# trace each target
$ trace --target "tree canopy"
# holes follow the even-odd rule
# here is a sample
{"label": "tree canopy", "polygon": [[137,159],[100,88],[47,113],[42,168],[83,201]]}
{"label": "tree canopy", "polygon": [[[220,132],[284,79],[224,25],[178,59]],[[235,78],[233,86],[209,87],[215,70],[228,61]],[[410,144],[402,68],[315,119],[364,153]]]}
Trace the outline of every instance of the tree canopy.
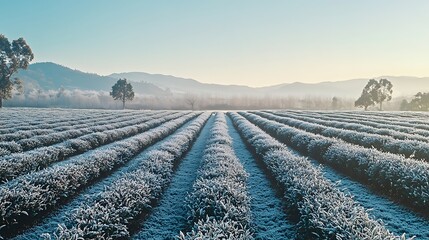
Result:
{"label": "tree canopy", "polygon": [[332,99],[331,106],[333,110],[337,110],[339,107],[340,102],[339,98],[334,96]]}
{"label": "tree canopy", "polygon": [[22,83],[18,78],[11,79],[12,75],[19,69],[26,69],[31,61],[33,60],[34,56],[30,47],[23,38],[20,38],[11,42],[7,39],[4,35],[0,34],[0,109],[2,106],[2,99],[8,99],[12,97],[12,91],[15,87],[18,91],[22,91]]}
{"label": "tree canopy", "polygon": [[188,94],[190,93],[186,94],[185,99],[186,103],[190,106],[192,111],[194,111],[195,105],[197,101],[197,96],[193,94]]}
{"label": "tree canopy", "polygon": [[429,93],[426,93],[418,92],[410,102],[407,102],[405,99],[402,101],[400,110],[422,111],[429,111]]}
{"label": "tree canopy", "polygon": [[128,83],[126,78],[122,79],[119,79],[112,87],[112,92],[110,92],[110,94],[114,99],[115,100],[121,100],[123,104],[123,109],[125,109],[125,102],[133,100],[134,96],[134,92],[131,83]]}
{"label": "tree canopy", "polygon": [[374,79],[370,79],[367,84],[364,88],[361,95],[355,102],[355,107],[364,107],[366,111],[368,107],[375,104],[379,104],[379,110],[382,111],[382,105],[384,101],[390,101],[392,98],[393,89],[393,84],[389,80],[385,79],[376,80]]}
{"label": "tree canopy", "polygon": [[366,111],[368,107],[372,105],[374,105],[374,103],[373,101],[370,93],[364,89],[362,92],[361,96],[355,101],[355,106],[358,107],[364,107],[364,108]]}

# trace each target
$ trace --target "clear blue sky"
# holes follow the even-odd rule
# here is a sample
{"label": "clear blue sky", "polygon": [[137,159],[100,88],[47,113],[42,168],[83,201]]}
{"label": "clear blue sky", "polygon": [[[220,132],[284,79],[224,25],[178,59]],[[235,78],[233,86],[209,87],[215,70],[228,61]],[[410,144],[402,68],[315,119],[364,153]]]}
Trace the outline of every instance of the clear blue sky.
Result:
{"label": "clear blue sky", "polygon": [[37,62],[50,61],[84,71],[106,75],[114,72],[141,71],[193,78],[203,82],[238,84],[261,86],[297,81],[306,82],[315,82],[387,75],[429,76],[429,0],[358,0],[296,0],[292,1],[250,0],[214,0],[210,1],[164,0],[143,1],[139,0],[80,0],[68,1],[46,0],[0,0],[0,32],[11,40],[23,36],[33,49]]}

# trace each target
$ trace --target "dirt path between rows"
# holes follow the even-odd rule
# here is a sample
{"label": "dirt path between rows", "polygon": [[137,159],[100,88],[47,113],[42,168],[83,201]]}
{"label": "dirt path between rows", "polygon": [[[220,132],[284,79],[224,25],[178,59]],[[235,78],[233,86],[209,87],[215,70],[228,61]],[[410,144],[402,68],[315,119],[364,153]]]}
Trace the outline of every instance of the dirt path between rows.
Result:
{"label": "dirt path between rows", "polygon": [[296,236],[295,225],[287,220],[287,216],[284,211],[284,206],[282,202],[282,197],[274,190],[272,185],[266,175],[258,164],[251,152],[247,148],[236,129],[234,127],[230,118],[227,118],[228,130],[230,135],[233,140],[233,148],[236,155],[249,175],[247,184],[249,193],[251,200],[252,221],[256,239],[292,239]]}
{"label": "dirt path between rows", "polygon": [[197,139],[190,150],[181,161],[175,172],[170,185],[163,194],[159,202],[147,219],[143,222],[141,231],[134,235],[131,239],[177,239],[176,237],[186,226],[187,222],[186,218],[187,212],[185,200],[188,192],[192,191],[193,184],[197,176],[197,172],[200,166],[207,140],[214,121],[213,115],[207,122],[201,131]]}

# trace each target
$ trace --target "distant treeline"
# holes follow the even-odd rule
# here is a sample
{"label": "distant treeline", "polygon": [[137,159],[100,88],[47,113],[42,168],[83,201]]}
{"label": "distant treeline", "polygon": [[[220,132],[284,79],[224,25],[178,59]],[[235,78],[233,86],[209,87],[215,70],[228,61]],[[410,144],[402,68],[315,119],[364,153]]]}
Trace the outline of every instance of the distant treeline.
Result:
{"label": "distant treeline", "polygon": [[405,98],[401,103],[400,108],[400,110],[405,111],[428,111],[429,109],[429,93],[424,93],[420,92],[416,94],[413,99],[408,102]]}
{"label": "distant treeline", "polygon": [[[162,109],[173,110],[243,110],[270,109],[292,109],[315,110],[351,110],[356,109],[354,106],[354,99],[350,98],[306,96],[306,97],[287,96],[283,97],[275,97],[267,96],[263,97],[239,96],[230,98],[192,94],[186,94],[171,96],[143,96],[137,94],[132,102],[127,103],[127,108],[132,109],[147,109],[158,110]],[[47,108],[51,107],[68,108],[86,108],[109,109],[122,109],[122,102],[114,101],[108,92],[100,91],[78,90],[68,90],[64,89],[54,90],[48,90],[32,89],[20,94],[16,93],[12,98],[4,102],[5,107],[42,107]],[[399,110],[402,99],[387,103],[384,110]]]}

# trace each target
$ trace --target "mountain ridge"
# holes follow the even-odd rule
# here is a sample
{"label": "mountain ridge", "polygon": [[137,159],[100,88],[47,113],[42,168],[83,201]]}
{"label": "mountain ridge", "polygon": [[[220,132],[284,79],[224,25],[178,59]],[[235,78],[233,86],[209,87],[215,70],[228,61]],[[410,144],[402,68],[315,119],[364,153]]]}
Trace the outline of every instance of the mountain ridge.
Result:
{"label": "mountain ridge", "polygon": [[[89,73],[67,67],[56,63],[48,62],[31,63],[27,70],[21,70],[13,77],[18,77],[24,80],[25,85],[30,88],[51,89],[56,89],[60,88],[105,91],[110,91],[112,85],[116,82],[118,78],[126,78],[133,83],[135,92],[139,94],[145,94],[159,96],[165,96],[173,94],[191,94],[218,97],[253,96],[257,97],[274,96],[272,97],[291,96],[299,96],[304,97],[308,96],[357,98],[369,79],[360,78],[338,81],[325,81],[317,83],[304,83],[300,82],[284,83],[270,86],[260,87],[252,87],[244,85],[230,85],[211,83],[203,83],[191,78],[184,78],[163,74],[155,74],[135,71],[131,72],[114,73],[104,76],[93,73]],[[397,76],[391,76],[387,75],[375,78],[387,78],[394,84],[394,97],[413,95],[420,91],[429,91],[429,77]]]}
{"label": "mountain ridge", "polygon": [[[73,69],[51,62],[45,62],[41,63],[36,63],[30,64],[26,70],[20,70],[12,77],[17,77],[23,80],[25,88],[34,88],[46,90],[57,89],[61,88],[68,89],[93,90],[100,91],[110,91],[112,86],[118,80],[107,76],[102,76],[95,73],[86,73],[79,70]],[[146,83],[135,83],[133,86],[135,91],[142,94],[157,95],[168,95],[168,92],[152,84]]]}

